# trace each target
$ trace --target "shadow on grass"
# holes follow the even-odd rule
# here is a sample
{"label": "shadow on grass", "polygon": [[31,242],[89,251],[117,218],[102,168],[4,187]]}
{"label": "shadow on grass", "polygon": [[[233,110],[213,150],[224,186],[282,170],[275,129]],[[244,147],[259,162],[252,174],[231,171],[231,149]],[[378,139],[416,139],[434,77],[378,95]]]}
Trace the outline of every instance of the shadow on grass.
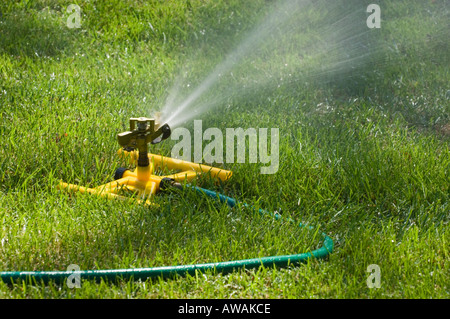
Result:
{"label": "shadow on grass", "polygon": [[6,53],[14,56],[43,57],[50,57],[59,55],[63,52],[73,49],[74,43],[79,33],[78,29],[71,29],[66,26],[64,18],[57,12],[46,9],[40,10],[32,10],[25,12],[21,11],[17,12],[5,13],[0,16],[0,53]]}

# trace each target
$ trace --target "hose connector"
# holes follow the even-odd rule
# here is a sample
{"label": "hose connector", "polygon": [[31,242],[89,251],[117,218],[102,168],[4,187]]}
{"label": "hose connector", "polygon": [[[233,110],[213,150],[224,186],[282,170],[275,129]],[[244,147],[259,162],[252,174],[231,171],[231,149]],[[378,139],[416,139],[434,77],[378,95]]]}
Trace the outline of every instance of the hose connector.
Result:
{"label": "hose connector", "polygon": [[173,178],[169,178],[167,177],[160,180],[159,189],[163,191],[167,190],[171,188],[176,188],[182,190],[183,188],[182,184],[178,182],[176,182]]}

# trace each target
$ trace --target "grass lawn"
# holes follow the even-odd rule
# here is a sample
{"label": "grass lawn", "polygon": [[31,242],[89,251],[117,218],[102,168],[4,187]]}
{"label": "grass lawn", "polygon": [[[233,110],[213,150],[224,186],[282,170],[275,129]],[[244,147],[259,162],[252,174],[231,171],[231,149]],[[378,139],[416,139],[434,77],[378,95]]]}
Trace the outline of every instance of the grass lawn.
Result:
{"label": "grass lawn", "polygon": [[[213,165],[234,171],[231,180],[220,185],[204,179],[201,186],[315,227],[312,231],[256,214],[247,209],[232,209],[189,191],[162,194],[154,199],[161,208],[149,207],[87,195],[73,196],[56,189],[60,180],[90,187],[110,181],[116,168],[125,164],[117,155],[117,134],[127,130],[129,117],[150,116],[163,107],[165,100],[181,73],[180,97],[194,88],[240,43],[247,43],[254,26],[262,23],[276,1],[201,0],[143,1],[76,1],[81,9],[81,28],[67,27],[69,1],[59,0],[1,1],[0,14],[0,271],[63,271],[75,263],[81,270],[153,267],[213,262],[306,252],[321,247],[318,231],[332,237],[335,247],[328,259],[311,259],[300,265],[237,270],[227,274],[209,272],[166,279],[100,281],[82,281],[80,288],[70,288],[66,284],[18,282],[9,285],[0,281],[0,298],[448,298],[450,294],[450,219],[449,182],[450,100],[448,0],[378,0],[381,10],[381,29],[369,29],[366,25],[368,1],[318,1],[315,6],[306,6],[290,21],[254,36],[255,45],[263,34],[267,41],[241,58],[240,65],[203,96],[202,103],[217,105],[194,119],[202,119],[203,128],[279,128],[279,170],[274,174],[260,174],[261,163],[227,163]],[[368,267],[374,263],[381,269],[380,288],[367,287]],[[169,156],[177,141],[169,139],[150,148],[153,153]],[[192,119],[184,125],[192,131]]]}

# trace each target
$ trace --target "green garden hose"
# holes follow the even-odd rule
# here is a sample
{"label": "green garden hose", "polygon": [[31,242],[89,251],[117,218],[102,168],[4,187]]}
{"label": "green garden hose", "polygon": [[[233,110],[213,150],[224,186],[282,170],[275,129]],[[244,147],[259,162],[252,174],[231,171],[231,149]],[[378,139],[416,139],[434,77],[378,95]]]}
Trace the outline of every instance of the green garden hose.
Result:
{"label": "green garden hose", "polygon": [[[334,244],[332,239],[322,232],[322,247],[310,252],[289,255],[273,256],[258,258],[228,261],[211,263],[157,267],[145,268],[112,269],[94,270],[66,271],[14,271],[0,272],[0,277],[3,282],[8,283],[12,283],[21,280],[31,280],[31,282],[42,282],[46,283],[50,281],[58,283],[64,282],[72,275],[79,275],[79,278],[85,280],[113,280],[122,279],[145,280],[149,278],[161,277],[166,278],[178,275],[183,276],[187,274],[191,275],[195,275],[196,271],[204,272],[210,270],[224,273],[228,273],[241,268],[252,269],[264,266],[270,267],[275,266],[280,267],[284,267],[301,263],[312,257],[319,259],[327,257],[333,250]],[[231,208],[237,205],[236,200],[232,198],[216,192],[191,185],[186,185],[201,193],[227,204]],[[259,208],[259,213],[272,215],[276,219],[282,219],[281,215],[275,213],[271,213]],[[244,203],[243,206],[252,208]],[[305,227],[301,223],[299,227]]]}

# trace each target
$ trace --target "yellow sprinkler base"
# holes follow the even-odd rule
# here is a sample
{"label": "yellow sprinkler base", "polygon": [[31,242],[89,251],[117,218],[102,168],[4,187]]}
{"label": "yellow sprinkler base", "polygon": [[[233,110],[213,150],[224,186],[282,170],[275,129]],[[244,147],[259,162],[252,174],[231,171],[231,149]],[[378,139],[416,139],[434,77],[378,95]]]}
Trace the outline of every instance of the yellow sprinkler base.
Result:
{"label": "yellow sprinkler base", "polygon": [[[91,188],[60,182],[59,189],[93,194],[113,199],[129,200],[130,197],[122,195],[125,191],[130,191],[135,194],[134,198],[137,202],[152,206],[151,197],[159,191],[162,185],[161,181],[172,183],[179,183],[188,182],[196,178],[201,175],[206,174],[211,178],[222,181],[228,180],[231,176],[233,172],[209,166],[154,154],[148,153],[147,148],[147,143],[150,139],[154,145],[156,143],[166,138],[170,135],[170,130],[166,124],[155,131],[156,125],[153,119],[141,118],[136,119],[132,118],[130,121],[131,132],[125,132],[118,135],[119,142],[124,148],[119,150],[119,155],[123,156],[128,159],[130,163],[137,167],[133,170],[118,168],[115,175],[116,180],[93,188]],[[156,169],[178,170],[180,172],[169,175],[161,176],[153,174]],[[135,123],[138,122],[140,129],[135,130]],[[139,150],[133,149],[137,145]],[[132,150],[128,151],[125,149],[130,149],[130,145]],[[149,124],[151,125],[144,125],[141,123]],[[160,135],[164,135],[161,140]]]}

